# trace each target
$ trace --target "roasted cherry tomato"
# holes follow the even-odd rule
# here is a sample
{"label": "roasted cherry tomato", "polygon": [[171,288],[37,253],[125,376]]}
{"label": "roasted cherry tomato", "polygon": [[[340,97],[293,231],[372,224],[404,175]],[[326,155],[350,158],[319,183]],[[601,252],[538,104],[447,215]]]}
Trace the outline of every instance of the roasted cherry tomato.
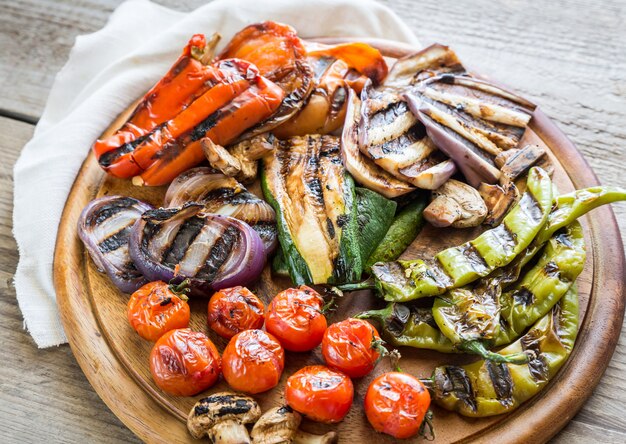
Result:
{"label": "roasted cherry tomato", "polygon": [[325,331],[322,343],[322,354],[329,367],[343,372],[349,376],[355,378],[362,377],[372,371],[380,357],[383,348],[379,334],[375,328],[367,321],[353,318],[349,318],[343,321],[333,324]]}
{"label": "roasted cherry tomato", "polygon": [[281,345],[271,334],[258,330],[246,330],[234,336],[230,341],[223,353],[223,374],[227,383],[235,390],[253,394],[266,391],[274,387],[278,384],[284,368],[284,351]]}
{"label": "roasted cherry tomato", "polygon": [[236,334],[244,330],[259,329],[263,326],[264,320],[264,305],[262,301],[245,287],[238,286],[231,288],[223,289],[217,292],[211,297],[208,307],[208,321],[209,327],[221,336],[228,339],[232,338]]}
{"label": "roasted cherry tomato", "polygon": [[295,410],[305,415],[310,419],[318,422],[333,423],[341,421],[347,414],[353,402],[354,391],[352,382],[349,377],[342,373],[320,365],[316,365],[303,368],[288,378],[285,390],[285,399],[288,405]]}
{"label": "roasted cherry tomato", "polygon": [[308,351],[319,345],[327,326],[327,321],[322,311],[324,301],[320,294],[305,285],[296,289],[290,288],[276,295],[269,305],[266,316],[266,330],[278,338],[285,349],[296,352]]}
{"label": "roasted cherry tomato", "polygon": [[143,338],[151,341],[155,341],[168,331],[175,329],[189,327],[190,310],[185,297],[182,293],[182,289],[169,285],[161,280],[146,284],[133,293],[128,303],[128,319],[133,329]]}
{"label": "roasted cherry tomato", "polygon": [[405,373],[397,372],[387,372],[374,379],[368,388],[364,401],[365,412],[368,420],[375,430],[392,436],[399,439],[409,438],[418,433],[430,406],[431,399],[428,391],[419,379]]}
{"label": "roasted cherry tomato", "polygon": [[201,392],[212,386],[218,379],[221,368],[221,361],[218,351],[213,343],[205,334],[185,328],[172,330],[164,334],[155,344],[150,355],[150,369],[155,383],[164,391],[170,394],[180,396],[191,396]]}

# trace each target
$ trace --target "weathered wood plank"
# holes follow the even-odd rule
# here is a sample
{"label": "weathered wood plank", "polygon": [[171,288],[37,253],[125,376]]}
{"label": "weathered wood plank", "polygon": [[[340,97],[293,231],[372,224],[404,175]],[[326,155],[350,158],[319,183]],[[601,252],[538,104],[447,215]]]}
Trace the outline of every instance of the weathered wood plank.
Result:
{"label": "weathered wood plank", "polygon": [[22,317],[17,306],[12,279],[17,263],[18,256],[11,230],[13,197],[12,168],[23,145],[32,136],[33,125],[0,117],[0,156],[3,160],[0,164],[0,319],[0,344],[0,418],[0,435],[5,443],[64,442],[138,442],[137,438],[114,416],[93,390],[78,366],[68,345],[39,351],[23,327]]}
{"label": "weathered wood plank", "polygon": [[[449,44],[475,68],[507,84],[538,103],[579,147],[604,183],[625,185],[622,169],[626,160],[624,116],[626,112],[626,31],[620,24],[626,22],[626,6],[618,0],[531,2],[517,0],[499,3],[497,8],[488,0],[457,2],[453,0],[383,0],[413,26],[424,43],[437,41]],[[33,127],[6,119],[0,119],[0,207],[0,312],[4,320],[0,328],[0,361],[9,364],[0,367],[0,434],[10,442],[38,442],[53,436],[58,442],[75,442],[88,437],[90,442],[126,442],[137,440],[107,409],[90,387],[75,362],[68,347],[42,351],[36,349],[28,335],[24,332],[10,279],[15,269],[17,255],[11,233],[12,165]],[[0,111],[34,121],[41,113],[55,74],[65,62],[75,36],[100,29],[119,0],[4,0],[0,20],[0,46],[4,50],[0,63]],[[554,442],[625,442],[626,422],[622,413],[626,407],[626,337],[623,333],[611,363],[602,381],[583,409]],[[202,0],[158,1],[181,10],[188,10],[206,2]],[[626,234],[626,206],[618,204],[615,208],[622,232]]]}

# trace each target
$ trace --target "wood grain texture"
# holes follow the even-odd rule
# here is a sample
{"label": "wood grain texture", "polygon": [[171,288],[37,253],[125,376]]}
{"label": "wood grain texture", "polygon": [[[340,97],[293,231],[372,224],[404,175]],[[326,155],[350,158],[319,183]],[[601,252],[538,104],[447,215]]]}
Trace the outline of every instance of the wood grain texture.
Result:
{"label": "wood grain texture", "polygon": [[[487,0],[457,2],[453,0],[383,0],[412,26],[423,42],[438,41],[449,43],[476,68],[509,85],[541,105],[583,152],[604,184],[626,184],[622,170],[626,162],[624,118],[626,114],[626,29],[620,24],[626,22],[626,7],[621,0],[539,1],[514,0],[495,4]],[[51,433],[59,442],[75,442],[88,435],[90,442],[129,442],[134,436],[120,424],[91,390],[66,347],[41,352],[36,350],[28,335],[23,331],[12,288],[7,281],[14,272],[17,256],[10,232],[12,199],[10,174],[13,162],[32,128],[1,119],[0,174],[0,249],[0,273],[1,310],[4,322],[0,331],[0,339],[5,346],[0,357],[12,371],[2,368],[0,435],[9,437],[8,442],[43,442]],[[119,0],[3,0],[0,18],[0,43],[3,53],[0,63],[0,113],[35,121],[40,115],[55,74],[65,62],[76,35],[94,31],[102,26]],[[555,442],[626,442],[626,422],[623,412],[626,407],[626,334],[623,334],[610,365],[595,392],[572,422],[556,437]],[[5,398],[5,387],[17,378],[24,382],[18,400]],[[206,2],[202,0],[167,1],[158,2],[182,10],[189,10]],[[626,234],[626,205],[614,205],[622,231]],[[68,405],[76,405],[75,415],[68,419]],[[38,422],[24,419],[37,416]],[[39,366],[41,371],[33,371],[32,366]]]}

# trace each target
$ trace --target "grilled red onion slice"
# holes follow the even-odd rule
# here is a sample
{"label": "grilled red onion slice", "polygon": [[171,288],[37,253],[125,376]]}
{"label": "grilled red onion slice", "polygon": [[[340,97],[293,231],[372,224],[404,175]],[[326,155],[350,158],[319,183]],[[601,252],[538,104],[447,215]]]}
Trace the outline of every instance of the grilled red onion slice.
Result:
{"label": "grilled red onion slice", "polygon": [[181,207],[187,203],[194,202],[204,205],[204,211],[210,213],[233,217],[247,223],[258,233],[262,240],[266,254],[273,252],[277,245],[276,215],[273,209],[267,202],[248,191],[238,182],[234,179],[205,167],[200,167],[189,170],[180,175],[172,182],[167,191],[164,201],[164,207]]}
{"label": "grilled red onion slice", "polygon": [[130,241],[130,255],[138,269],[150,280],[157,280],[181,282],[188,277],[192,295],[209,297],[214,291],[233,286],[250,284],[260,276],[266,260],[266,256],[260,236],[247,224],[234,218],[206,213],[203,206],[199,204],[189,204],[180,208],[158,209],[145,212],[132,229]]}
{"label": "grilled red onion slice", "polygon": [[92,201],[83,209],[78,222],[78,234],[96,265],[99,271],[106,272],[110,279],[122,292],[131,293],[148,282],[134,265],[129,254],[128,242],[132,226],[143,212],[152,209],[150,205],[129,197],[117,196],[105,196]]}

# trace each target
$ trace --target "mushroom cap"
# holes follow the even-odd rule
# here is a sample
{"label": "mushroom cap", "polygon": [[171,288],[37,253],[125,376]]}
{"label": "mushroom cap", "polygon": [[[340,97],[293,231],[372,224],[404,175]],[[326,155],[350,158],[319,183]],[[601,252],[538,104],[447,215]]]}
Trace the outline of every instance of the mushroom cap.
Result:
{"label": "mushroom cap", "polygon": [[256,444],[274,444],[291,442],[301,422],[302,418],[300,414],[294,411],[287,405],[280,407],[275,407],[265,412],[259,419],[254,426],[251,432],[252,441]]}
{"label": "mushroom cap", "polygon": [[246,424],[255,422],[261,416],[261,411],[256,401],[252,398],[245,395],[229,392],[219,392],[202,399],[196,403],[189,413],[187,422],[188,428],[192,436],[196,438],[200,438],[206,434],[217,424],[222,422],[231,421],[241,424]]}

